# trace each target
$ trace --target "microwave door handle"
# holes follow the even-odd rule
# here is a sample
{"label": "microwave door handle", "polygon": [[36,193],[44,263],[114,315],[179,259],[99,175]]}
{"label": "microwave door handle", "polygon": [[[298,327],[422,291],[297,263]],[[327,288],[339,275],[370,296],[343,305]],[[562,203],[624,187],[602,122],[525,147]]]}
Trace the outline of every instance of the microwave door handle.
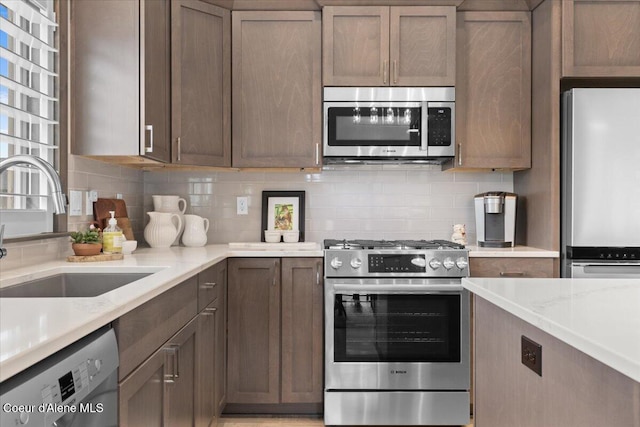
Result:
{"label": "microwave door handle", "polygon": [[420,125],[421,131],[421,142],[420,151],[428,151],[428,102],[422,102],[421,105],[421,127]]}

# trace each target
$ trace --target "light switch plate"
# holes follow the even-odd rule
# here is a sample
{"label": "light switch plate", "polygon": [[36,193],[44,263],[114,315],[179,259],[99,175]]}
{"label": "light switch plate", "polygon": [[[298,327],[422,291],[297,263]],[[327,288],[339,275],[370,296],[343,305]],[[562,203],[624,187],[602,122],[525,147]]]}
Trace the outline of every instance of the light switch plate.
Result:
{"label": "light switch plate", "polygon": [[82,216],[82,204],[83,192],[76,190],[69,190],[69,216]]}

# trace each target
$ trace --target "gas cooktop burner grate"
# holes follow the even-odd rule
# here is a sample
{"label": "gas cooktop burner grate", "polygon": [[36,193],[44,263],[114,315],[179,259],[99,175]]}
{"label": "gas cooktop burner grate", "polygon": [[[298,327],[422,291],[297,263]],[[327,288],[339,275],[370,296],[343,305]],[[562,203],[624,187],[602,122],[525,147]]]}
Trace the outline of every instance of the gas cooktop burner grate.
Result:
{"label": "gas cooktop burner grate", "polygon": [[328,239],[324,241],[325,249],[394,249],[402,250],[407,249],[464,249],[464,245],[444,240],[357,240],[340,240]]}

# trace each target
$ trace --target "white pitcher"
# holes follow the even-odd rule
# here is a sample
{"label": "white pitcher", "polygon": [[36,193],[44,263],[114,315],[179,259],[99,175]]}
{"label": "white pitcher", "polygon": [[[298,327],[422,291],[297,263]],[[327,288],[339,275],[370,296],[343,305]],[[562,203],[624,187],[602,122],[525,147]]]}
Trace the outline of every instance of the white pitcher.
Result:
{"label": "white pitcher", "polygon": [[159,212],[168,212],[177,214],[182,220],[182,224],[175,239],[172,243],[172,245],[178,245],[184,229],[184,216],[187,206],[186,200],[176,195],[152,195],[154,207],[154,211]]}
{"label": "white pitcher", "polygon": [[185,246],[192,247],[197,247],[204,246],[207,242],[207,232],[209,228],[209,220],[196,215],[187,214],[189,215],[184,215],[185,221],[185,225],[184,232],[182,236],[182,242]]}
{"label": "white pitcher", "polygon": [[181,218],[178,214],[165,212],[157,212],[153,211],[147,213],[151,219],[144,230],[144,237],[148,244],[153,248],[167,248],[171,246],[183,224]]}

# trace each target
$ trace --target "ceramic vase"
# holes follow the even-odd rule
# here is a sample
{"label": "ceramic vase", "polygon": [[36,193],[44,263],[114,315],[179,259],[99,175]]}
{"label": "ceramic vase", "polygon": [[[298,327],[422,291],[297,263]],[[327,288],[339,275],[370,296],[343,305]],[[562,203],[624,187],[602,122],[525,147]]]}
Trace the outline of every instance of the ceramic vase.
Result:
{"label": "ceramic vase", "polygon": [[181,236],[183,232],[185,223],[184,216],[187,206],[186,200],[176,195],[152,195],[154,207],[154,211],[157,212],[173,213],[179,215],[182,221],[180,228],[174,240],[171,245],[174,246],[179,244]]}
{"label": "ceramic vase", "polygon": [[171,246],[183,225],[181,217],[175,213],[163,212],[157,212],[153,211],[147,213],[151,219],[144,230],[144,237],[147,243],[153,248],[167,248]]}
{"label": "ceramic vase", "polygon": [[184,215],[185,221],[184,232],[182,236],[182,242],[185,246],[192,247],[197,247],[204,246],[207,242],[207,232],[209,228],[209,220],[196,215]]}

